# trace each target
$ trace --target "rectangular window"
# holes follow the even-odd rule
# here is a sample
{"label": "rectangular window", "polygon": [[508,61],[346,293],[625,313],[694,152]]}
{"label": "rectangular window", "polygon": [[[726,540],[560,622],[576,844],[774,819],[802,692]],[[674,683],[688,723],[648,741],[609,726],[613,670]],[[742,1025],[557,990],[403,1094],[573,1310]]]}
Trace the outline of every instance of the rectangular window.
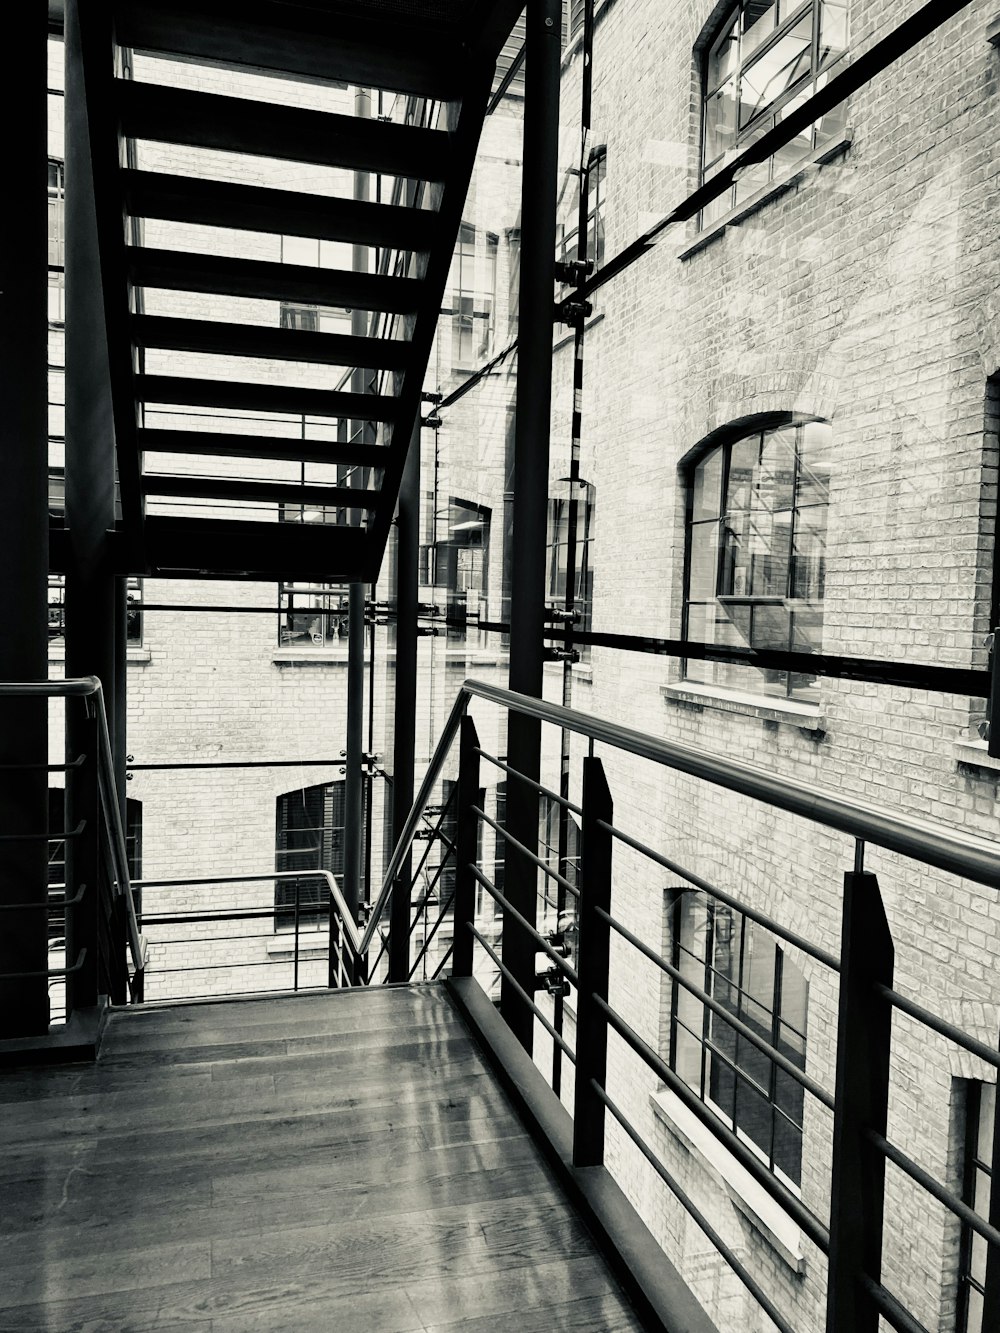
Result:
{"label": "rectangular window", "polygon": [[[587,171],[587,256],[597,268],[603,263],[605,251],[605,185],[607,169],[607,146],[602,144],[591,150]],[[558,224],[557,259],[562,262],[574,261],[578,256],[579,218],[579,186],[567,190],[560,202],[560,220]],[[578,182],[578,172],[574,171],[571,177],[574,182]]]}
{"label": "rectangular window", "polygon": [[[800,1069],[805,1070],[808,982],[767,930],[703,891],[674,889],[671,911],[672,962],[679,972]],[[669,1065],[727,1125],[754,1148],[771,1170],[797,1186],[801,1176],[804,1089],[767,1055],[675,980],[672,986]]]}
{"label": "rectangular window", "polygon": [[[573,607],[578,613],[575,627],[586,632],[592,628],[593,594],[593,542],[596,487],[583,481],[579,486],[576,503],[575,542],[570,542],[571,504],[568,499],[556,498],[549,499],[547,535],[547,606],[565,609],[570,563],[574,566]],[[581,658],[585,659],[588,649],[581,648]]]}
{"label": "rectangular window", "polygon": [[[832,460],[832,431],[826,422],[811,422],[760,430],[714,448],[693,467],[688,490],[687,595],[685,605],[685,638],[696,642],[762,650],[772,649],[806,654],[821,651],[827,517]],[[813,674],[732,663],[689,659],[685,665],[686,679],[813,702],[819,698]]]}
{"label": "rectangular window", "polygon": [[464,221],[460,227],[449,278],[447,303],[442,312],[452,317],[452,363],[454,367],[471,368],[489,355],[493,335],[498,238],[494,233],[478,230],[473,224]]}
{"label": "rectangular window", "polygon": [[[62,643],[65,637],[65,577],[60,574],[48,574],[48,639],[50,644],[54,642]],[[141,645],[143,636],[142,613],[142,580],[131,576],[127,579],[126,596],[126,631],[127,645],[135,647]],[[52,480],[50,476],[50,505],[51,509]]]}
{"label": "rectangular window", "polygon": [[340,585],[301,583],[290,582],[279,584],[279,615],[278,642],[281,647],[299,646],[315,648],[330,648],[346,644],[348,635],[348,598],[346,589]]}
{"label": "rectangular window", "polygon": [[[295,790],[279,795],[276,801],[276,827],[275,868],[280,871],[328,870],[338,877],[344,874],[344,842],[346,803],[346,782],[342,780]],[[328,919],[329,909],[328,887],[325,879],[313,875],[299,879],[290,878],[275,881],[275,929],[290,929],[294,927],[297,895],[299,923],[318,927]],[[363,793],[362,827],[366,825],[367,791],[365,786]]]}
{"label": "rectangular window", "polygon": [[[970,1081],[967,1085],[965,1166],[962,1198],[985,1220],[989,1219],[992,1176],[993,1142],[996,1110],[996,1085]],[[988,1243],[967,1225],[962,1225],[961,1239],[957,1333],[984,1333],[983,1311]]]}

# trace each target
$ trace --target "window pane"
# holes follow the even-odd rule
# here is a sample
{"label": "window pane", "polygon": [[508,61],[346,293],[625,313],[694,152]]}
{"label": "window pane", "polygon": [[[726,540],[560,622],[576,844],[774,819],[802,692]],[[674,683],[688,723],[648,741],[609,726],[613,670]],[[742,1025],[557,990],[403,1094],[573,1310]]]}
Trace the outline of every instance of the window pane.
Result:
{"label": "window pane", "polygon": [[978,1145],[976,1155],[980,1160],[988,1163],[992,1161],[995,1110],[996,1104],[996,1084],[982,1084],[980,1094]]}
{"label": "window pane", "polygon": [[695,469],[693,483],[692,517],[694,521],[709,518],[718,518],[720,514],[720,504],[723,450],[718,448],[705,458]]}
{"label": "window pane", "polygon": [[848,21],[848,0],[824,0],[820,12],[819,64],[821,68],[836,61],[847,49],[849,32]]}
{"label": "window pane", "polygon": [[755,50],[758,46],[774,29],[777,11],[775,0],[746,0],[742,18],[743,36],[741,54],[744,59]]}
{"label": "window pane", "polygon": [[742,129],[811,69],[812,14],[808,13],[792,29],[741,73],[741,84],[739,125]]}
{"label": "window pane", "polygon": [[713,90],[736,68],[739,39],[737,21],[734,17],[732,22],[712,50],[708,63],[707,78],[707,88]]}
{"label": "window pane", "polygon": [[734,79],[729,79],[720,89],[709,97],[706,104],[706,140],[705,157],[706,167],[715,161],[735,143],[736,129],[736,87]]}
{"label": "window pane", "polygon": [[715,597],[718,566],[718,547],[719,529],[718,520],[695,524],[692,529],[690,577],[690,594],[693,599],[702,601]]}
{"label": "window pane", "polygon": [[801,427],[799,433],[799,449],[797,503],[801,505],[812,504],[824,504],[828,503],[832,458],[832,429],[828,424],[820,422],[810,422]]}

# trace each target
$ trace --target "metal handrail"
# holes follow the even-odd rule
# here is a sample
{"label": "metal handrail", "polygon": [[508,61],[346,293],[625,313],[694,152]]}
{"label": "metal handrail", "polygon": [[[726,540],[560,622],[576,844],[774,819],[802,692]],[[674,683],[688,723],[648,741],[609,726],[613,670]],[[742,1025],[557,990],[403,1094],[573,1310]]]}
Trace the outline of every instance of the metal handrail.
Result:
{"label": "metal handrail", "polygon": [[929,820],[921,820],[820,788],[760,771],[742,762],[706,753],[678,742],[656,738],[620,724],[469,678],[460,689],[459,699],[477,696],[507,708],[734,791],[879,846],[995,888],[1000,888],[1000,846],[980,836],[958,832]]}
{"label": "metal handrail", "polygon": [[145,942],[139,929],[131,883],[129,877],[125,833],[122,825],[102,683],[96,675],[57,681],[21,682],[0,682],[0,697],[80,697],[92,699],[98,724],[98,784],[100,801],[113,864],[113,871],[119,894],[125,897],[127,915],[127,934],[134,972],[141,973],[145,966]]}

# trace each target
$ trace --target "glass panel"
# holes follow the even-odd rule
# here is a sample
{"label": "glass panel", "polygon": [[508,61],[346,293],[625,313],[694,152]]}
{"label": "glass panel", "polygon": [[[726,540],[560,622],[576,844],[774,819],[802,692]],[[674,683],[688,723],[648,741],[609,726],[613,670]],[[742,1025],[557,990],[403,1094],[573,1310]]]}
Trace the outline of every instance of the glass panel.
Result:
{"label": "glass panel", "polygon": [[798,456],[798,480],[797,501],[799,505],[827,503],[829,499],[833,436],[832,428],[825,422],[810,422],[799,428]]}
{"label": "glass panel", "polygon": [[735,18],[713,48],[709,57],[707,73],[707,87],[710,91],[716,89],[719,85],[736,67],[739,42],[737,19]]}
{"label": "glass panel", "polygon": [[743,35],[741,53],[742,58],[746,59],[773,30],[776,22],[777,6],[774,0],[746,0],[742,17]]}
{"label": "glass panel", "polygon": [[740,1076],[736,1093],[736,1122],[738,1129],[750,1138],[770,1160],[771,1146],[772,1109],[767,1097],[745,1079]]}
{"label": "glass panel", "polygon": [[968,1315],[966,1327],[967,1333],[980,1333],[983,1328],[983,1295],[973,1288],[968,1288]]}
{"label": "glass panel", "polygon": [[715,595],[718,570],[718,552],[719,526],[717,520],[696,524],[692,527],[689,584],[690,594],[693,599],[700,600],[712,599]]}
{"label": "glass panel", "polygon": [[739,124],[742,129],[811,69],[812,16],[809,12],[792,29],[770,47],[747,68],[742,71],[741,82]]}
{"label": "glass panel", "polygon": [[969,1275],[980,1285],[985,1285],[988,1248],[987,1242],[977,1233],[971,1232],[971,1245],[969,1265]]}
{"label": "glass panel", "polygon": [[996,1084],[981,1084],[980,1101],[977,1156],[981,1161],[988,1163],[992,1162],[994,1124],[996,1101]]}
{"label": "glass panel", "polygon": [[849,15],[848,0],[823,0],[820,10],[819,47],[819,64],[821,68],[833,63],[846,52],[849,38]]}
{"label": "glass panel", "polygon": [[770,1035],[772,1009],[774,1001],[775,973],[777,952],[775,942],[757,926],[747,922],[744,947],[743,970],[744,1011],[747,1021],[762,1028],[762,1034]]}
{"label": "glass panel", "polygon": [[[692,642],[701,643],[713,642],[715,623],[714,605],[694,603],[687,607],[687,623],[686,638]],[[704,660],[691,658],[687,660],[685,678],[694,682],[709,683],[714,679],[714,668],[712,663]]]}
{"label": "glass panel", "polygon": [[706,103],[706,139],[705,156],[706,168],[717,160],[734,144],[736,135],[736,88],[735,79],[729,79],[720,89],[709,97]]}
{"label": "glass panel", "polygon": [[720,514],[720,502],[723,452],[721,448],[713,451],[694,469],[693,486],[692,520],[696,521],[708,518],[718,518]]}

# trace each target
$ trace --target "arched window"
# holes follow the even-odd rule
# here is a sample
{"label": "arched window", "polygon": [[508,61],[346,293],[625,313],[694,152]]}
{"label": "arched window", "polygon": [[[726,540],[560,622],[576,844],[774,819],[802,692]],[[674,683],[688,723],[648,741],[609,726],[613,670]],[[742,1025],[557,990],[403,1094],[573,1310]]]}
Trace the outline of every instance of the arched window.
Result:
{"label": "arched window", "polygon": [[[687,561],[684,635],[691,642],[807,653],[821,651],[827,518],[833,434],[828,422],[814,421],[758,428],[710,448],[690,470],[687,498]],[[815,677],[807,673],[760,669],[746,665],[687,659],[686,679],[753,692],[811,700],[816,697]]]}
{"label": "arched window", "polygon": [[[731,7],[714,40],[708,45],[703,75],[703,180],[707,182],[733,154],[760,137],[795,106],[821,88],[848,47],[848,0],[740,0]],[[703,222],[708,224],[779,175],[786,166],[828,143],[843,129],[843,108],[836,108],[765,162],[754,166],[705,210]]]}

